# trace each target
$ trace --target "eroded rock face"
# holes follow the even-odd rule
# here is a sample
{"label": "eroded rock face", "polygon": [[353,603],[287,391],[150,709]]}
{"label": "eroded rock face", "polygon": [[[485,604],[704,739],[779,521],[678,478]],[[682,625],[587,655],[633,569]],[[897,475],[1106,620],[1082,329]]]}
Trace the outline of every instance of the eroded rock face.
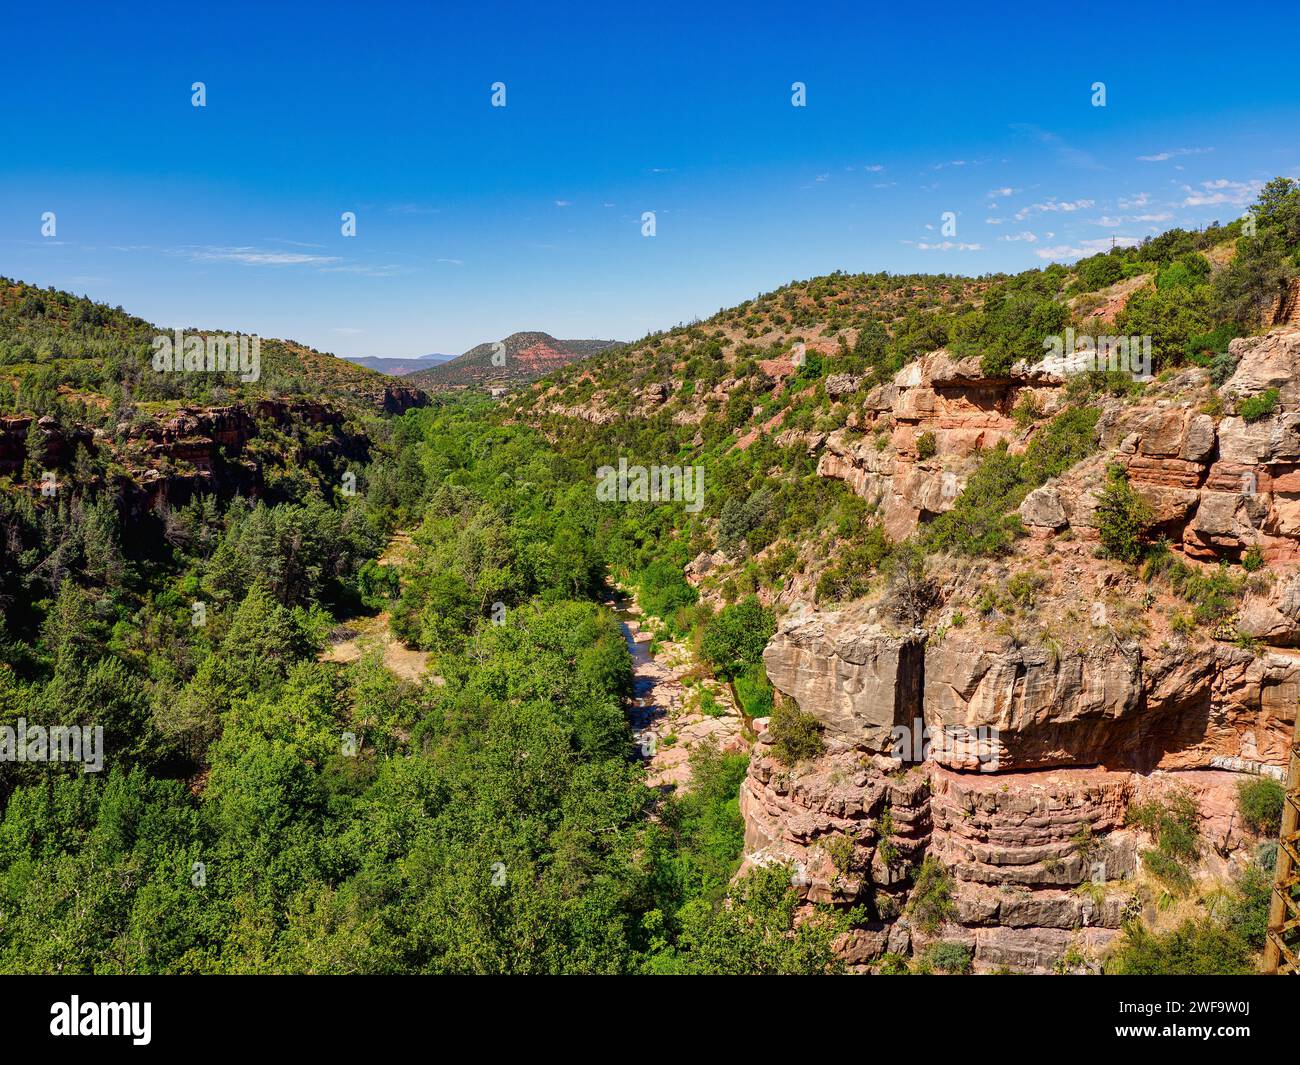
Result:
{"label": "eroded rock face", "polygon": [[[1231,341],[1230,352],[1240,361],[1221,393],[1230,406],[1274,388],[1279,392],[1276,410],[1251,422],[1232,412],[1217,418],[1201,410],[1196,388],[1210,396],[1203,370],[1187,370],[1155,389],[1152,399],[1133,404],[1107,400],[1098,427],[1101,446],[1109,452],[1079,465],[1025,501],[1019,515],[1032,534],[1042,536],[1061,531],[1067,525],[1086,539],[1095,539],[1095,495],[1103,487],[1107,466],[1117,462],[1152,510],[1154,531],[1166,536],[1190,558],[1208,562],[1237,561],[1252,547],[1269,563],[1300,560],[1300,372],[1300,330],[1286,327],[1263,336]],[[1049,490],[1059,499],[1066,522],[1048,500]]]}
{"label": "eroded rock face", "polygon": [[[779,692],[824,725],[825,755],[794,767],[774,757],[768,735],[760,736],[741,795],[747,866],[777,862],[791,867],[807,902],[865,906],[871,918],[838,944],[848,964],[869,969],[886,951],[920,952],[933,941],[959,942],[971,949],[976,970],[1052,971],[1083,957],[1094,963],[1139,903],[1133,887],[1146,837],[1124,823],[1130,803],[1174,790],[1191,793],[1200,811],[1208,872],[1222,876],[1256,845],[1236,814],[1236,786],[1245,774],[1281,774],[1300,701],[1300,652],[1285,648],[1251,650],[1225,642],[1144,644],[1099,637],[1083,648],[1030,647],[981,630],[892,632],[866,607],[801,616],[783,625],[764,652],[768,673]],[[951,913],[935,927],[921,927],[909,912],[915,870],[928,855],[948,872]],[[1296,641],[1294,577],[1275,582],[1275,595],[1258,600],[1260,624],[1279,644]],[[934,738],[928,749],[900,748],[889,739],[900,724]]]}
{"label": "eroded rock face", "polygon": [[[923,716],[931,731],[986,728],[993,739],[989,762],[1006,769],[1065,764],[1092,764],[1113,741],[1108,738],[1134,731],[1142,696],[1141,661],[1136,649],[1113,645],[1086,653],[1014,646],[1009,639],[989,641],[951,634],[926,644]],[[952,755],[942,748],[936,757],[946,762]]]}
{"label": "eroded rock face", "polygon": [[[886,529],[894,539],[913,533],[919,522],[951,509],[979,459],[980,452],[1006,442],[1015,446],[1024,434],[1017,426],[1011,410],[1027,394],[1045,418],[1062,407],[1062,379],[1020,367],[1006,377],[990,378],[981,371],[979,358],[956,359],[942,349],[905,366],[890,383],[876,388],[866,398],[868,417],[855,431],[840,430],[828,436],[818,468],[819,475],[845,480],[857,494],[879,503]],[[828,395],[841,396],[857,391],[861,383],[844,374],[827,380]]]}
{"label": "eroded rock face", "polygon": [[906,875],[919,861],[929,836],[928,776],[920,771],[886,775],[859,751],[843,746],[814,763],[788,768],[772,757],[766,736],[760,736],[753,750],[749,774],[741,789],[740,803],[745,822],[745,861],[740,876],[752,865],[790,864],[796,884],[807,901],[850,904],[869,899],[877,915],[896,918],[901,912],[907,886]]}
{"label": "eroded rock face", "polygon": [[862,618],[819,614],[783,625],[764,650],[764,664],[774,685],[812,713],[829,732],[867,751],[886,753],[892,748],[892,729],[897,725],[908,725],[920,710],[922,641],[914,636],[897,636]]}
{"label": "eroded rock face", "polygon": [[[1131,804],[1177,791],[1192,796],[1200,816],[1203,876],[1227,878],[1260,842],[1241,823],[1236,786],[1250,775],[1281,776],[1288,757],[1300,693],[1300,328],[1232,342],[1239,365],[1216,399],[1205,370],[1190,368],[1151,382],[1139,396],[1098,396],[1097,452],[1025,496],[1018,514],[1029,535],[1008,558],[986,566],[938,559],[931,574],[943,604],[915,631],[892,626],[883,602],[789,617],[769,643],[763,659],[779,695],[820,722],[828,751],[803,765],[782,766],[763,736],[742,791],[747,863],[787,862],[808,902],[864,906],[871,917],[838,944],[848,963],[868,969],[886,951],[918,953],[936,939],[967,945],[977,970],[1051,971],[1096,957],[1142,904],[1134,884],[1146,876],[1140,856],[1152,841],[1125,823]],[[869,393],[847,426],[825,438],[818,469],[876,504],[888,534],[897,540],[952,507],[986,447],[1026,448],[1036,426],[1018,427],[1011,411],[1028,394],[1041,422],[1064,404],[1065,380],[1020,366],[998,380],[983,376],[978,361],[935,352]],[[1150,509],[1150,535],[1165,537],[1182,572],[1210,576],[1222,562],[1244,590],[1235,613],[1202,623],[1171,581],[1149,581],[1098,552],[1098,495],[1116,464]],[[927,858],[946,871],[951,904],[944,920],[924,927],[913,912],[913,872]],[[1276,388],[1277,405],[1248,422],[1241,403]],[[853,396],[857,381],[835,381],[835,396]]]}

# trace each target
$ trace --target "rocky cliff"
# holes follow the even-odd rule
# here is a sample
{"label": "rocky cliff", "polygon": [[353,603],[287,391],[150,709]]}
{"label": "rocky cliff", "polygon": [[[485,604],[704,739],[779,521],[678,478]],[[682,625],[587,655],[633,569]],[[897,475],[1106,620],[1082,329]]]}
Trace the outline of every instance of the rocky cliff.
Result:
{"label": "rocky cliff", "polygon": [[[339,408],[320,401],[267,399],[218,407],[183,407],[163,415],[124,422],[111,430],[63,423],[50,416],[15,415],[0,418],[0,474],[21,483],[28,458],[63,479],[70,474],[79,448],[109,469],[132,510],[148,510],[161,500],[177,505],[200,493],[259,495],[266,486],[266,465],[289,461],[299,464],[313,462],[329,470],[350,460],[367,462],[371,444],[364,430],[350,422]],[[422,394],[416,390],[390,389],[392,403],[399,405]],[[268,439],[266,446],[255,446],[260,439]]]}
{"label": "rocky cliff", "polygon": [[[1103,397],[1096,454],[1028,495],[1018,512],[1027,532],[1010,557],[992,560],[947,559],[931,566],[935,602],[919,625],[900,624],[883,590],[838,610],[791,609],[763,654],[775,689],[820,725],[826,752],[792,766],[781,763],[766,731],[759,738],[740,800],[746,824],[746,865],[789,862],[807,904],[864,905],[868,916],[841,944],[849,963],[869,968],[886,953],[917,952],[936,939],[969,946],[977,970],[1045,971],[1094,965],[1127,917],[1151,905],[1140,854],[1150,841],[1127,821],[1133,803],[1178,794],[1192,797],[1204,846],[1198,876],[1228,877],[1259,843],[1237,814],[1237,783],[1254,775],[1282,776],[1300,695],[1300,330],[1232,342],[1237,368],[1217,395],[1205,370],[1186,370],[1154,382],[1136,395]],[[893,536],[903,536],[953,506],[983,450],[1001,443],[1023,452],[1043,418],[1065,406],[1068,381],[1038,369],[1018,368],[1002,380],[982,377],[977,363],[937,351],[867,395],[858,422],[827,437],[817,470],[876,502]],[[1148,535],[1167,539],[1183,592],[1098,553],[1097,494],[1116,463],[1149,509]],[[938,920],[918,922],[911,903],[921,864],[928,856],[945,872],[950,903]],[[1210,622],[1188,623],[1187,582],[1199,575],[1238,596]],[[1012,414],[1021,403],[1038,413],[1030,425]],[[836,391],[853,396],[856,381],[834,381]]]}

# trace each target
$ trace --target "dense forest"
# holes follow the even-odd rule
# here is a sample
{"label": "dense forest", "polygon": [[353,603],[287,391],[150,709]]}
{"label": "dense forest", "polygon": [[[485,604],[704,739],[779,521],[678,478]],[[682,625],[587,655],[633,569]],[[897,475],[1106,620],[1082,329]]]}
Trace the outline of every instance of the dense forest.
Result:
{"label": "dense forest", "polygon": [[[1006,554],[1022,533],[1011,514],[1027,492],[1094,451],[1097,397],[1142,388],[1126,375],[1088,373],[1022,456],[991,450],[950,512],[902,542],[890,539],[867,503],[840,481],[819,477],[807,447],[765,434],[738,448],[739,434],[782,413],[786,429],[825,433],[847,424],[826,383],[839,373],[885,381],[912,359],[940,347],[979,356],[990,374],[1042,355],[1044,338],[1069,326],[1092,330],[1100,290],[1130,279],[1137,285],[1115,328],[1153,337],[1156,373],[1203,365],[1221,382],[1232,371],[1227,341],[1250,332],[1300,264],[1300,188],[1283,178],[1266,186],[1243,234],[1243,222],[1162,236],[1067,266],[978,279],[830,274],[561,370],[502,404],[466,394],[387,418],[363,403],[345,410],[350,431],[367,446],[331,450],[320,426],[264,431],[257,492],[205,493],[140,511],[104,447],[69,450],[53,498],[40,493],[41,455],[0,481],[0,725],[101,724],[105,768],[0,760],[0,971],[12,973],[830,973],[843,968],[834,943],[863,913],[825,908],[798,924],[789,867],[759,868],[733,883],[744,841],[737,795],[748,759],[705,746],[691,756],[691,787],[670,793],[650,787],[624,711],[631,685],[631,654],[607,599],[615,581],[735,690],[748,719],[767,717],[774,705],[760,655],[776,621],[755,595],[812,568],[819,602],[847,601],[882,583],[923,604],[934,556]],[[89,301],[5,282],[0,342],[0,409],[106,431],[186,405],[237,403],[251,393],[181,374],[160,383],[145,363],[152,326]],[[1114,971],[1247,971],[1260,940],[1267,881],[1253,871],[1216,916],[1169,939],[1131,929]],[[707,471],[705,505],[598,502],[592,471],[620,459],[702,465]],[[433,656],[424,682],[401,680],[375,654],[343,667],[320,658],[339,619],[386,612],[399,639]],[[350,379],[329,379],[316,352],[277,343],[256,396],[346,402]],[[1160,544],[1124,532],[1139,508],[1116,484],[1112,557],[1165,570]],[[629,413],[648,384],[673,379],[672,398],[645,416],[576,422],[553,412],[595,401]],[[731,559],[719,610],[704,603],[682,573],[693,557],[718,549]],[[780,394],[757,366],[821,335],[834,350],[809,354]],[[771,725],[792,762],[820,744],[808,720],[779,707]],[[1212,588],[1194,587],[1212,622],[1241,593],[1242,566]],[[695,419],[675,418],[726,377],[744,383]],[[397,567],[378,561],[396,532],[410,532],[413,552]]]}

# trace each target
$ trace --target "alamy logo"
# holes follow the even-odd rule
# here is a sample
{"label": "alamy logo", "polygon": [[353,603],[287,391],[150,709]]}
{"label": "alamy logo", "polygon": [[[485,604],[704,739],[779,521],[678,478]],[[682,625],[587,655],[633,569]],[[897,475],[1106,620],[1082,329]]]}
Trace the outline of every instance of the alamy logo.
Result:
{"label": "alamy logo", "polygon": [[187,335],[178,328],[172,335],[158,335],[153,340],[153,368],[159,372],[239,372],[241,381],[247,383],[259,381],[260,375],[260,337],[240,335]]}
{"label": "alamy logo", "polygon": [[151,1042],[151,1003],[117,1002],[81,1002],[78,995],[72,995],[69,1002],[54,1002],[51,1007],[50,1033],[54,1036],[130,1036],[134,1045],[143,1046]]}
{"label": "alamy logo", "polygon": [[625,458],[620,458],[618,467],[602,466],[597,469],[597,500],[603,502],[684,502],[687,513],[697,513],[702,509],[704,498],[704,466],[629,466]]}
{"label": "alamy logo", "polygon": [[24,717],[19,717],[16,726],[6,725],[0,726],[0,762],[81,762],[85,773],[102,771],[103,766],[103,726],[54,726],[28,725]]}
{"label": "alamy logo", "polygon": [[996,772],[1000,767],[1001,742],[998,726],[982,725],[974,727],[960,726],[946,726],[931,730],[922,719],[916,718],[913,726],[897,725],[891,729],[892,755],[905,762],[917,763],[929,761],[939,761],[951,764],[965,765],[978,764],[979,772]]}
{"label": "alamy logo", "polygon": [[1149,381],[1152,375],[1151,336],[1102,336],[1076,335],[1073,328],[1067,328],[1063,336],[1055,335],[1045,338],[1042,343],[1046,353],[1042,366],[1050,371],[1065,374],[1085,372],[1128,372],[1137,381]]}

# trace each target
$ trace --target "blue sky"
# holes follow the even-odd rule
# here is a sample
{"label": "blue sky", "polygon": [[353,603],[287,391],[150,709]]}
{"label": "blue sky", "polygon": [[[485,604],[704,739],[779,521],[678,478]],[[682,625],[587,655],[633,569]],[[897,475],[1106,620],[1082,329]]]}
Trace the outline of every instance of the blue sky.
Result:
{"label": "blue sky", "polygon": [[[403,356],[463,350],[520,329],[542,329],[562,337],[633,337],[710,313],[792,280],[841,269],[975,273],[1028,268],[1164,230],[1239,217],[1262,180],[1300,173],[1300,77],[1285,44],[1300,38],[1300,12],[1289,4],[1052,5],[821,4],[475,5],[457,13],[432,5],[224,4],[177,11],[24,5],[7,13],[0,116],[0,274],[89,295],[170,327],[227,328],[296,339],[338,354]],[[357,236],[340,234],[342,212],[357,213]],[[207,107],[191,106],[192,82],[206,83]],[[642,237],[642,212],[656,212],[656,236]],[[495,81],[505,82],[507,107],[490,106]],[[806,107],[791,106],[793,82],[806,83]],[[56,237],[41,237],[41,215],[56,215]],[[1106,83],[1106,107],[1091,105],[1096,81]],[[956,234],[941,233],[943,212],[956,214]]]}

